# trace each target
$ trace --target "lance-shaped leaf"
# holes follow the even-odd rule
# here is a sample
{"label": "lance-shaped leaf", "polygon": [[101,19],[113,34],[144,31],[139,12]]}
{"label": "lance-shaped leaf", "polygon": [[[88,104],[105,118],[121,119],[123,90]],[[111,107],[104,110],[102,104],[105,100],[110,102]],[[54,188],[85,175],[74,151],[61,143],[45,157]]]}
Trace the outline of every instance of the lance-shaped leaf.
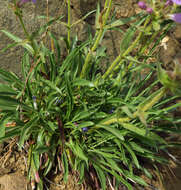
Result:
{"label": "lance-shaped leaf", "polygon": [[23,104],[17,100],[9,96],[0,96],[0,109],[3,110],[8,110],[13,111],[14,109],[14,112],[17,108],[17,106],[22,106],[22,108],[28,111],[31,111],[32,109],[32,108],[24,104]]}
{"label": "lance-shaped leaf", "polygon": [[[20,38],[16,36],[5,30],[0,30],[11,39],[16,42],[8,46],[9,47],[7,48],[12,47],[19,45],[22,46],[26,49],[33,55],[34,53],[34,51],[31,45],[29,45],[27,40],[23,40]],[[5,49],[4,50],[5,52]]]}

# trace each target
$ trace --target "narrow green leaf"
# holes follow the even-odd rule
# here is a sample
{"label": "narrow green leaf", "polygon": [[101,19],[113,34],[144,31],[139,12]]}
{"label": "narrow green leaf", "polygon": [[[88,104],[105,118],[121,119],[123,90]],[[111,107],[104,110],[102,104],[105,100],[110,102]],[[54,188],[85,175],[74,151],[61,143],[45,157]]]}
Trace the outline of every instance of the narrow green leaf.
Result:
{"label": "narrow green leaf", "polygon": [[84,161],[81,161],[79,165],[80,165],[80,167],[79,171],[80,175],[79,184],[81,184],[84,178],[85,172],[85,168],[86,166]]}
{"label": "narrow green leaf", "polygon": [[119,157],[111,153],[104,152],[97,149],[91,149],[93,150],[88,150],[88,152],[92,152],[97,154],[100,155],[101,155],[106,158],[117,158],[118,160]]}
{"label": "narrow green leaf", "polygon": [[81,111],[76,114],[75,115],[73,119],[72,118],[72,122],[74,122],[84,119],[88,118],[96,112],[95,110],[91,111],[93,110],[89,111]]}
{"label": "narrow green leaf", "polygon": [[62,89],[58,88],[54,83],[48,80],[46,80],[42,78],[43,79],[41,79],[43,83],[44,83],[50,87],[53,88],[51,89],[57,91],[61,96],[62,94]]}
{"label": "narrow green leaf", "polygon": [[20,149],[24,144],[25,140],[29,139],[28,138],[31,134],[32,126],[33,128],[35,123],[36,125],[38,118],[37,116],[35,117],[29,121],[25,125],[22,129],[20,136],[19,143]]}
{"label": "narrow green leaf", "polygon": [[2,117],[0,121],[0,138],[5,137],[5,132],[6,126],[5,126],[10,119],[8,115],[6,115]]}
{"label": "narrow green leaf", "polygon": [[166,143],[164,139],[163,139],[158,135],[150,131],[147,133],[147,130],[143,128],[139,128],[139,127],[132,125],[134,124],[124,123],[120,123],[123,127],[137,134],[138,135],[145,137],[143,138],[148,138],[150,140],[156,140],[160,142],[161,143],[167,144]]}
{"label": "narrow green leaf", "polygon": [[94,124],[94,123],[90,121],[87,121],[83,122],[79,124],[78,125],[78,129],[80,129],[84,127],[87,127],[95,125]]}
{"label": "narrow green leaf", "polygon": [[123,143],[123,144],[127,150],[130,154],[132,158],[134,163],[139,170],[140,167],[137,157],[134,152],[131,148],[127,143]]}
{"label": "narrow green leaf", "polygon": [[9,96],[0,96],[0,109],[3,110],[16,110],[18,105],[20,105],[20,104],[16,99],[12,98]]}
{"label": "narrow green leaf", "polygon": [[18,84],[21,88],[23,84],[22,82],[14,73],[6,71],[0,68],[0,79],[2,79],[2,80],[12,84],[13,83]]}
{"label": "narrow green leaf", "polygon": [[107,172],[116,177],[116,179],[125,185],[127,185],[125,186],[129,189],[127,190],[133,190],[133,189],[132,185],[128,183],[128,181],[124,179],[121,175],[119,175],[113,170],[111,170],[105,167],[101,164],[98,166],[100,167]]}
{"label": "narrow green leaf", "polygon": [[60,17],[50,19],[50,21],[49,21],[38,29],[38,30],[32,33],[32,39],[38,36],[39,36],[48,29],[48,27],[54,23],[55,22],[60,20],[65,16],[58,16]]}
{"label": "narrow green leaf", "polygon": [[90,43],[87,41],[83,43],[79,46],[73,49],[63,62],[59,69],[59,76],[63,76],[61,75],[64,74],[65,69],[67,69],[71,67],[71,64],[70,64],[73,59],[78,55],[79,51],[80,51],[88,45]]}
{"label": "narrow green leaf", "polygon": [[117,137],[121,140],[124,141],[124,139],[125,131],[121,130],[119,130],[113,127],[114,126],[104,125],[99,124],[95,126],[98,126],[96,127],[102,128],[108,131]]}
{"label": "narrow green leaf", "polygon": [[68,175],[69,171],[68,164],[68,159],[65,151],[64,150],[62,157],[62,162],[64,170],[63,177],[64,182],[67,182],[68,180]]}
{"label": "narrow green leaf", "polygon": [[40,156],[38,155],[41,155],[36,153],[38,152],[33,153],[32,151],[32,159],[33,165],[32,166],[35,171],[38,171],[40,166]]}
{"label": "narrow green leaf", "polygon": [[94,87],[94,83],[89,81],[85,79],[78,79],[78,78],[73,81],[73,86],[83,86]]}
{"label": "narrow green leaf", "polygon": [[100,11],[100,3],[99,2],[97,3],[96,16],[95,23],[96,29],[100,27],[99,23]]}
{"label": "narrow green leaf", "polygon": [[101,184],[101,188],[104,190],[108,189],[107,188],[106,181],[105,171],[102,170],[98,165],[94,164],[93,165],[94,167],[98,176],[99,180]]}
{"label": "narrow green leaf", "polygon": [[134,20],[142,14],[138,14],[132,17],[124,18],[122,18],[115,20],[109,24],[108,23],[105,27],[105,29],[109,29],[123,25],[128,23]]}
{"label": "narrow green leaf", "polygon": [[21,127],[23,126],[14,126],[16,127],[11,127],[5,128],[6,132],[5,130],[5,135],[2,137],[0,137],[0,143],[13,137],[18,136],[19,136],[21,132]]}
{"label": "narrow green leaf", "polygon": [[4,84],[0,84],[0,94],[3,95],[17,95],[17,94],[16,90],[15,90],[8,85]]}
{"label": "narrow green leaf", "polygon": [[47,152],[49,152],[49,150],[52,150],[50,149],[54,147],[48,147],[44,145],[41,145],[39,146],[33,150],[33,153],[40,154]]}
{"label": "narrow green leaf", "polygon": [[40,178],[40,181],[37,185],[37,190],[43,190],[44,188],[43,182]]}
{"label": "narrow green leaf", "polygon": [[74,148],[74,153],[75,151],[76,156],[85,161],[87,164],[88,166],[88,158],[85,154],[81,148],[77,143]]}
{"label": "narrow green leaf", "polygon": [[83,150],[77,143],[75,144],[70,137],[69,143],[66,143],[67,146],[74,152],[75,156],[76,156],[82,160],[84,160],[86,163],[88,167],[88,158],[85,154]]}
{"label": "narrow green leaf", "polygon": [[145,151],[145,149],[144,149],[139,145],[133,141],[129,142],[129,143],[133,149],[139,152],[144,153]]}
{"label": "narrow green leaf", "polygon": [[[53,39],[56,50],[57,56],[57,63],[60,63],[61,53],[61,49],[57,39],[56,38],[49,30],[48,32],[49,36]],[[58,70],[58,69],[57,68],[57,70]]]}
{"label": "narrow green leaf", "polygon": [[67,106],[66,119],[70,119],[69,118],[72,112],[74,104],[72,90],[70,82],[70,74],[69,72],[65,74],[66,89],[67,101]]}
{"label": "narrow green leaf", "polygon": [[129,28],[124,35],[120,44],[120,49],[121,53],[122,53],[127,50],[130,45],[132,41],[136,31],[137,31],[137,30],[136,26],[137,27],[143,23],[145,21],[146,17],[145,17],[141,19],[140,19],[136,22],[130,27]]}
{"label": "narrow green leaf", "polygon": [[23,40],[20,38],[16,36],[5,30],[1,30],[2,32],[8,36],[8,37],[16,42],[16,45],[21,45],[22,46],[26,49],[33,55],[34,53],[34,51],[32,47],[30,47],[32,46],[28,44],[28,41],[24,40]]}

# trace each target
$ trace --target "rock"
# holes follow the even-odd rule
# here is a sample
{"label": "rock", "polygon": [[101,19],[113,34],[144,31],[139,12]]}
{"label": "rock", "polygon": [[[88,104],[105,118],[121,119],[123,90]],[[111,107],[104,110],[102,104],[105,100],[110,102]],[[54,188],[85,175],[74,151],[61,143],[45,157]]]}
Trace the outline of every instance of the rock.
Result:
{"label": "rock", "polygon": [[[31,32],[36,30],[46,22],[46,19],[41,19],[37,17],[47,14],[46,10],[47,2],[45,1],[38,1],[34,4],[30,2],[23,5],[23,19],[27,28]],[[6,30],[23,39],[25,38],[23,31],[17,18],[9,7],[10,0],[1,0],[0,7],[1,16],[0,21],[0,29]],[[22,47],[18,47],[7,50],[6,52],[0,54],[0,67],[9,71],[12,71],[20,75],[21,59],[24,51]],[[98,0],[71,0],[71,7],[72,23],[76,22],[86,14],[91,11],[96,9]],[[84,41],[88,36],[88,24],[92,25],[91,26],[91,30],[94,34],[95,30],[94,26],[95,20],[95,13],[94,13],[84,20],[77,25],[72,28],[71,36],[74,37],[77,33],[79,41]],[[62,21],[67,21],[67,8],[66,4],[64,0],[49,0],[49,16],[55,17],[63,15]],[[113,10],[115,9],[117,17],[118,18],[121,16],[125,17],[126,16],[130,16],[134,14],[134,9],[132,5],[133,0],[115,0],[113,6]],[[64,25],[60,25],[60,23],[54,23],[51,28],[51,31],[57,36],[67,36],[67,29]],[[0,31],[0,37],[1,41],[0,46],[0,50],[6,47],[12,41],[4,34]],[[111,54],[114,48],[112,44],[112,39],[109,39],[105,44],[111,49]],[[116,35],[114,40],[118,45],[117,40],[121,38],[116,36],[119,35]],[[102,9],[105,1],[99,1]],[[108,39],[104,39],[105,41]]]}
{"label": "rock", "polygon": [[0,188],[1,186],[0,190],[26,190],[27,182],[28,184],[26,177],[25,177],[22,175],[18,173],[10,173],[12,174],[7,174],[2,176],[1,178],[0,176],[0,186],[1,184]]}
{"label": "rock", "polygon": [[177,24],[175,29],[174,34],[175,38],[179,40],[180,38],[181,40],[181,24]]}
{"label": "rock", "polygon": [[168,42],[167,43],[167,47],[165,50],[162,46],[160,53],[160,59],[164,64],[168,66],[171,62],[173,62],[175,55],[176,55],[179,48],[178,45],[173,38],[169,38]]}

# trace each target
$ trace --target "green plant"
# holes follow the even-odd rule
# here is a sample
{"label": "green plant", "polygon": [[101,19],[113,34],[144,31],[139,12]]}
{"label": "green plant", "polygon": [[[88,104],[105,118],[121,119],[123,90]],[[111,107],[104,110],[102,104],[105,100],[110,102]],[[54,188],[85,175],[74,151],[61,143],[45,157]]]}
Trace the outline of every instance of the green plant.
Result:
{"label": "green plant", "polygon": [[[55,166],[54,162],[58,162],[64,173],[64,180],[67,181],[70,167],[74,170],[79,172],[79,183],[83,182],[85,173],[93,172],[99,180],[102,189],[106,189],[107,181],[115,177],[115,188],[118,188],[121,183],[131,190],[135,183],[147,186],[146,182],[136,174],[134,170],[144,172],[148,177],[152,176],[142,164],[144,160],[153,164],[158,163],[167,163],[167,160],[159,156],[160,151],[167,149],[168,143],[160,136],[164,133],[180,133],[179,124],[180,120],[169,115],[171,110],[180,106],[179,102],[173,106],[165,106],[178,97],[165,95],[169,87],[163,87],[154,92],[154,88],[158,86],[159,82],[155,77],[157,62],[147,65],[146,61],[152,56],[157,45],[150,47],[155,38],[151,39],[144,49],[149,48],[150,54],[142,58],[144,52],[141,42],[146,36],[144,29],[149,27],[151,16],[142,14],[126,19],[115,20],[113,16],[109,21],[112,0],[106,0],[104,10],[100,11],[99,4],[97,9],[96,24],[97,31],[95,37],[77,45],[77,38],[70,40],[71,28],[70,16],[68,24],[62,23],[68,27],[67,48],[68,52],[66,58],[62,60],[60,43],[52,33],[47,31],[47,27],[63,17],[53,19],[32,34],[27,34],[27,39],[23,40],[4,30],[2,31],[16,42],[8,47],[21,45],[26,49],[22,61],[22,79],[13,73],[0,69],[0,78],[7,83],[0,83],[0,105],[1,115],[0,142],[15,136],[19,137],[18,145],[21,150],[25,143],[28,142],[28,175],[31,181],[36,180],[38,189],[43,189],[43,179]],[[119,56],[105,68],[106,72],[102,74],[99,68],[103,57],[106,57],[105,48],[98,46],[106,31],[134,20],[122,40]],[[37,37],[45,31],[54,43],[56,51],[49,50],[43,43],[38,43]],[[159,29],[160,36],[156,39],[159,43],[171,26],[166,24]],[[15,4],[16,12],[24,28],[22,17],[20,10]],[[130,53],[137,45],[138,51],[136,55],[130,57]],[[144,78],[141,72],[147,66],[150,70]],[[8,122],[15,122],[16,126],[6,128]],[[133,41],[138,28],[139,36]],[[68,1],[68,11],[70,11],[70,1]]]}

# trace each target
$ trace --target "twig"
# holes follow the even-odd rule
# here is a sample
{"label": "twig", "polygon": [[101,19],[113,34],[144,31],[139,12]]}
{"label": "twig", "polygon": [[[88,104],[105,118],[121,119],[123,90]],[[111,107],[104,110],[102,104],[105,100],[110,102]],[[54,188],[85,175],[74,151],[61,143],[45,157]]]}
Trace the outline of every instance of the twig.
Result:
{"label": "twig", "polygon": [[108,181],[111,188],[111,190],[115,190],[114,189],[111,183],[109,178],[107,178]]}
{"label": "twig", "polygon": [[8,151],[0,160],[0,161],[4,158],[5,158],[3,164],[2,162],[2,166],[3,168],[5,164],[11,155],[12,151],[12,148],[16,142],[14,139],[11,143],[10,141],[10,147]]}

